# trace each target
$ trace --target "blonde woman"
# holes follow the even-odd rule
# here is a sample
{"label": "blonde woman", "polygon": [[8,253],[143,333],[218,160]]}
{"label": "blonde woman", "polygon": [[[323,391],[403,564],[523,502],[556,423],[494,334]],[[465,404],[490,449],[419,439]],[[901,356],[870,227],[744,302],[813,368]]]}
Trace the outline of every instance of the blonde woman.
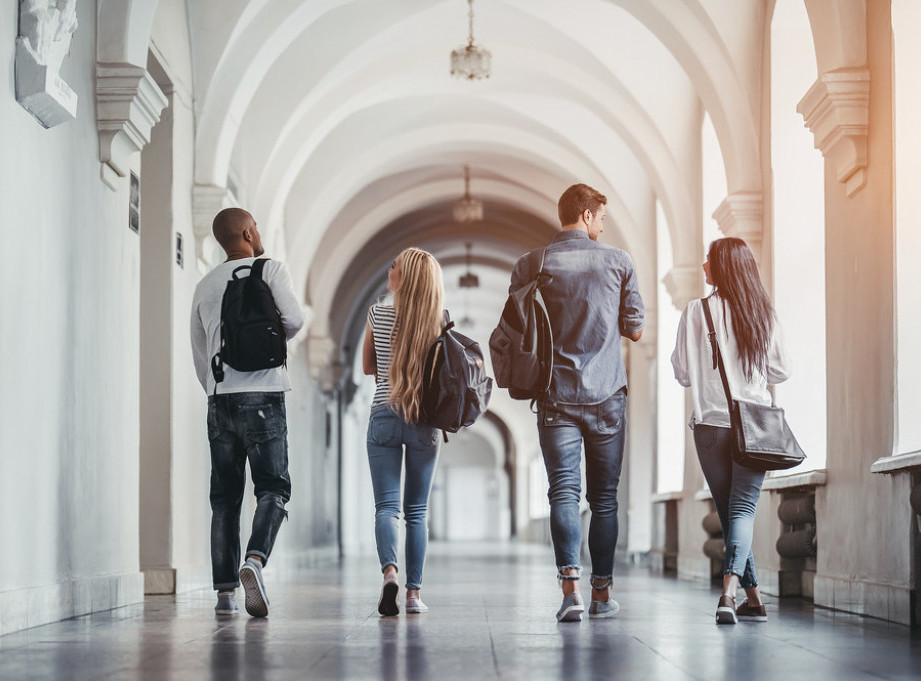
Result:
{"label": "blonde woman", "polygon": [[383,585],[378,610],[382,616],[399,615],[397,545],[401,473],[404,456],[406,463],[403,514],[406,526],[406,613],[420,613],[429,610],[419,597],[427,543],[426,513],[439,447],[438,430],[419,422],[423,364],[429,348],[441,331],[443,319],[443,283],[440,265],[430,253],[417,248],[407,248],[392,262],[388,274],[388,290],[394,293],[393,305],[375,304],[370,308],[363,349],[363,370],[366,375],[374,375],[377,387],[372,403],[367,436],[367,447],[375,501],[375,538],[383,576]]}

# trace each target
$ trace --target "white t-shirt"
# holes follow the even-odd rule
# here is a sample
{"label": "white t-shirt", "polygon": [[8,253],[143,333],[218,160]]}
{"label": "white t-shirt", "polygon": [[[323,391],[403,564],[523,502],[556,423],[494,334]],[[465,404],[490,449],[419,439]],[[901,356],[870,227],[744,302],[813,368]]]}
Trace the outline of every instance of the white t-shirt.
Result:
{"label": "white t-shirt", "polygon": [[[691,388],[693,412],[690,422],[692,429],[696,423],[713,426],[730,427],[728,407],[719,372],[713,365],[713,356],[708,337],[709,333],[700,298],[688,304],[681,317],[674,351],[671,358],[675,377],[682,386]],[[755,371],[750,381],[745,375],[737,344],[732,332],[731,312],[715,294],[708,301],[723,360],[732,398],[769,406],[773,401],[766,385],[781,383],[789,378],[790,371],[783,346],[782,335],[779,322],[775,321],[767,358],[765,375]]]}
{"label": "white t-shirt", "polygon": [[[197,286],[193,298],[191,314],[191,337],[193,357],[197,376],[206,393],[210,395],[214,392],[215,384],[210,365],[213,357],[220,350],[220,325],[222,301],[226,286],[236,268],[252,264],[256,258],[243,258],[219,264],[203,277]],[[263,279],[270,287],[288,340],[294,337],[304,323],[301,307],[295,294],[290,274],[283,263],[268,259],[263,270]],[[224,380],[217,385],[217,393],[262,392],[289,391],[291,387],[285,366],[249,372],[240,372],[223,363]],[[249,270],[244,270],[238,276],[249,276]]]}

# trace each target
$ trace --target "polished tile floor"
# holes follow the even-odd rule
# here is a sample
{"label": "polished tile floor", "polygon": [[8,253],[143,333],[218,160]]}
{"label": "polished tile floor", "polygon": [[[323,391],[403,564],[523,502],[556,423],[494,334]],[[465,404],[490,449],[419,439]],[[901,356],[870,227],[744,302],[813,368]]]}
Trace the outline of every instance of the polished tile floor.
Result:
{"label": "polished tile floor", "polygon": [[562,679],[684,680],[921,679],[921,634],[902,626],[824,610],[794,601],[769,600],[769,622],[717,627],[712,620],[719,592],[704,586],[653,576],[638,568],[619,572],[616,596],[623,606],[618,618],[557,625],[554,614],[559,602],[550,552],[546,547],[513,545],[433,546],[427,566],[424,597],[431,609],[427,614],[382,618],[377,615],[378,579],[373,558],[349,561],[341,567],[312,569],[299,575],[266,575],[272,606],[269,618],[255,621],[244,614],[230,618],[214,617],[212,592],[204,591],[172,597],[155,597],[140,605],[44,626],[0,638],[0,680],[21,681],[62,679],[240,681],[331,679],[399,680]]}

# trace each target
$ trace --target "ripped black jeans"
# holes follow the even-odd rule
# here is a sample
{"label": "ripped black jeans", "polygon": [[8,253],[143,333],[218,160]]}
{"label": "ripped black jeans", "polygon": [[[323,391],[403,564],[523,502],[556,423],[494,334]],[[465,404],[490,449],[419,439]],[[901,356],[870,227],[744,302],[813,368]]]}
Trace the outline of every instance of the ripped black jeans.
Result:
{"label": "ripped black jeans", "polygon": [[730,428],[697,424],[694,428],[694,439],[700,463],[711,493],[722,527],[725,549],[723,575],[734,574],[740,577],[740,584],[744,589],[758,586],[753,556],[751,548],[756,507],[759,498],[764,477],[764,472],[749,469],[734,462],[731,457],[731,446],[732,432]]}
{"label": "ripped black jeans", "polygon": [[291,484],[288,470],[287,431],[284,392],[243,392],[209,396],[207,421],[211,455],[210,501],[212,510],[211,547],[213,582],[215,590],[228,590],[239,586],[240,548],[240,516],[245,484],[245,466],[248,458],[257,503],[246,555],[255,554],[267,562],[281,523],[288,516],[284,506],[290,498]]}

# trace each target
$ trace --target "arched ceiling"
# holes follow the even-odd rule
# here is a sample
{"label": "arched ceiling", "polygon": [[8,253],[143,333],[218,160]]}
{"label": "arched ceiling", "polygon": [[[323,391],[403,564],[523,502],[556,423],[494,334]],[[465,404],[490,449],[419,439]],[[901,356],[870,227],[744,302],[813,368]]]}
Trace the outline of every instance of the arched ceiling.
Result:
{"label": "arched ceiling", "polygon": [[[361,329],[367,303],[381,292],[387,265],[399,249],[411,244],[430,248],[451,270],[466,239],[475,241],[475,262],[491,283],[472,295],[484,311],[487,299],[504,296],[508,272],[517,255],[546,241],[558,225],[555,201],[566,186],[582,180],[608,195],[609,227],[603,239],[628,250],[636,261],[642,288],[653,296],[656,278],[655,202],[662,204],[677,266],[694,266],[700,238],[700,126],[704,109],[710,114],[720,142],[729,191],[761,191],[755,115],[759,87],[751,85],[753,42],[761,39],[758,3],[726,5],[727,0],[482,0],[476,3],[475,36],[493,55],[493,76],[486,82],[455,81],[448,74],[448,53],[465,41],[467,2],[460,0],[229,0],[190,4],[196,93],[196,183],[224,187],[232,176],[240,200],[255,213],[271,249],[287,256],[296,284],[315,313],[311,334],[343,343]],[[472,193],[486,203],[486,221],[472,228],[451,223],[450,206],[462,193],[461,166],[472,167]]]}

